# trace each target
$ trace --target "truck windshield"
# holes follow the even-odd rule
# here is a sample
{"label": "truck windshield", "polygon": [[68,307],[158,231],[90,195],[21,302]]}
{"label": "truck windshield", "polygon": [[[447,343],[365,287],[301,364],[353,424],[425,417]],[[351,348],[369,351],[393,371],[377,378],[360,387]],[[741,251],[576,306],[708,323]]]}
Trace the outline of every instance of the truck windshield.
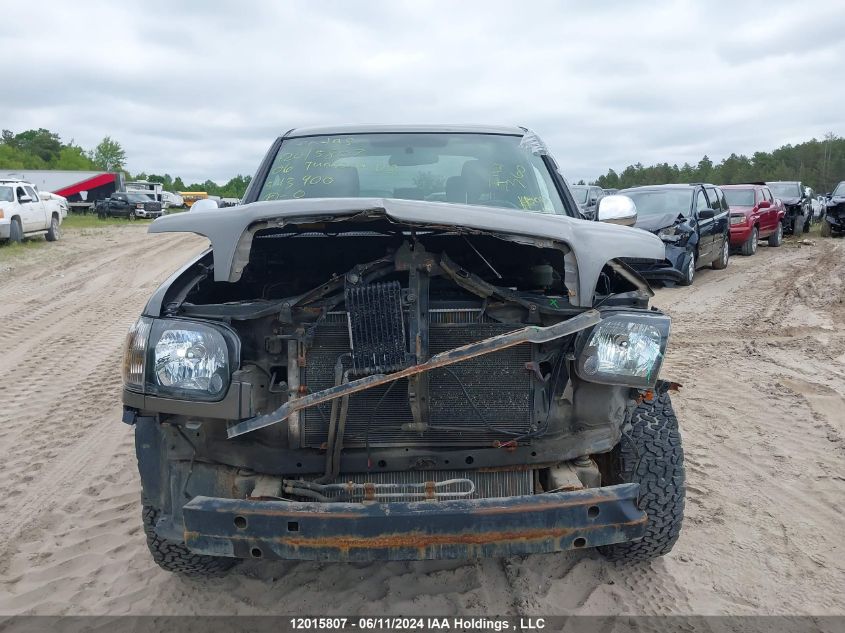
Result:
{"label": "truck windshield", "polygon": [[774,196],[781,198],[800,198],[802,195],[801,189],[798,183],[767,183]]}
{"label": "truck windshield", "polygon": [[546,165],[540,155],[532,152],[530,145],[517,136],[488,134],[410,133],[380,133],[292,138],[283,142],[258,195],[258,200],[273,200],[307,198],[379,197],[491,206],[553,214],[566,214],[565,208]]}
{"label": "truck windshield", "polygon": [[659,190],[625,191],[619,192],[635,201],[638,216],[659,215],[670,213],[687,216],[690,212],[693,190],[689,189],[673,189]]}
{"label": "truck windshield", "polygon": [[845,197],[845,182],[842,182],[838,184],[838,185],[835,189],[832,194],[832,196],[837,197]]}
{"label": "truck windshield", "polygon": [[5,186],[0,186],[0,202],[13,202],[14,200],[13,191],[11,187]]}
{"label": "truck windshield", "polygon": [[725,188],[723,191],[730,206],[742,206],[753,207],[755,203],[755,194],[753,189],[731,189]]}
{"label": "truck windshield", "polygon": [[127,193],[127,199],[129,202],[140,203],[144,203],[152,201],[152,198],[148,195],[140,193]]}

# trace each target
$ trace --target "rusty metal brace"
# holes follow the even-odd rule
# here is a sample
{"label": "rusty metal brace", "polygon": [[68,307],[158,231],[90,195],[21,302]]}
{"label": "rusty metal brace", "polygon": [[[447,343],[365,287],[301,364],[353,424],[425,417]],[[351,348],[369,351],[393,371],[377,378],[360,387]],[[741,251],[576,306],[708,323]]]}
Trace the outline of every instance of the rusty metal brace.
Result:
{"label": "rusty metal brace", "polygon": [[544,343],[576,333],[597,324],[602,319],[598,310],[589,310],[570,319],[547,327],[529,326],[517,331],[495,336],[434,355],[428,361],[388,374],[377,374],[368,376],[288,401],[273,412],[238,422],[227,429],[227,436],[231,438],[284,421],[294,412],[322,404],[326,402],[424,372],[454,364],[524,343]]}

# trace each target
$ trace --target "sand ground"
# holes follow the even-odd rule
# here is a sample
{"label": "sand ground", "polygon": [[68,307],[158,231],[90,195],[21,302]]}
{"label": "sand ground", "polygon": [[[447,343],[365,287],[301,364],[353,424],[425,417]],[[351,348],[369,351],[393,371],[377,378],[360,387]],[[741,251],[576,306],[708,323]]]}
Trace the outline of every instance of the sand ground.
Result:
{"label": "sand ground", "polygon": [[654,302],[673,316],[673,333],[664,376],[684,384],[674,399],[684,433],[688,481],[686,524],[674,552],[660,561],[629,567],[611,565],[592,552],[478,561],[373,564],[247,563],[225,579],[188,580],[158,570],[147,553],[140,521],[139,490],[131,428],[121,423],[119,362],[124,335],[155,286],[206,243],[194,236],[147,235],[139,225],[67,232],[62,241],[15,254],[0,253],[0,614],[457,614],[845,614],[845,239],[815,239],[811,246],[792,239],[778,249],[762,247],[754,258],[733,257],[727,271],[700,271],[693,287],[659,290]]}

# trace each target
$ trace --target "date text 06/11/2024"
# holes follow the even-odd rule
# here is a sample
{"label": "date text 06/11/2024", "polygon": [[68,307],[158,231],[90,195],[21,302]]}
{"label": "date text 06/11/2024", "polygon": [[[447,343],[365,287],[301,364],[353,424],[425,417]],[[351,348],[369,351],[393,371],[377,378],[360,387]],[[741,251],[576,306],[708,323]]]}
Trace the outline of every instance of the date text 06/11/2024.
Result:
{"label": "date text 06/11/2024", "polygon": [[545,629],[545,618],[509,618],[465,617],[458,616],[450,617],[416,617],[387,616],[383,617],[360,617],[356,618],[338,617],[294,617],[289,620],[292,630],[321,631],[350,629],[367,630],[377,630],[440,631],[444,630],[473,631],[537,631]]}

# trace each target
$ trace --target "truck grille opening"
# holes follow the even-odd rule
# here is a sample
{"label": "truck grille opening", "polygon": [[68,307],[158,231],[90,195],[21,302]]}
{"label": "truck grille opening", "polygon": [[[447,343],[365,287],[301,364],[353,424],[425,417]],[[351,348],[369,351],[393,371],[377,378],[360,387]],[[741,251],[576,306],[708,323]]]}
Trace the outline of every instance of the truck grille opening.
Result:
{"label": "truck grille opening", "polygon": [[[402,430],[402,425],[413,423],[407,392],[407,380],[399,380],[385,397],[389,385],[367,390],[351,396],[345,431],[344,447],[413,446],[487,446],[497,440],[506,441],[511,437],[495,430],[500,429],[520,434],[529,432],[532,420],[533,387],[531,377],[524,365],[531,360],[531,345],[520,345],[451,366],[449,370],[430,371],[429,404],[430,428],[423,433]],[[514,330],[519,326],[500,323],[486,317],[477,309],[435,309],[430,311],[429,348],[432,354]],[[351,352],[346,312],[332,312],[316,329],[314,343],[308,354],[305,378],[309,392],[332,387],[334,366],[338,355]],[[327,439],[330,404],[305,410],[303,417],[303,446],[320,447]],[[479,418],[476,408],[482,413],[487,424]],[[448,425],[449,430],[436,428]]]}

